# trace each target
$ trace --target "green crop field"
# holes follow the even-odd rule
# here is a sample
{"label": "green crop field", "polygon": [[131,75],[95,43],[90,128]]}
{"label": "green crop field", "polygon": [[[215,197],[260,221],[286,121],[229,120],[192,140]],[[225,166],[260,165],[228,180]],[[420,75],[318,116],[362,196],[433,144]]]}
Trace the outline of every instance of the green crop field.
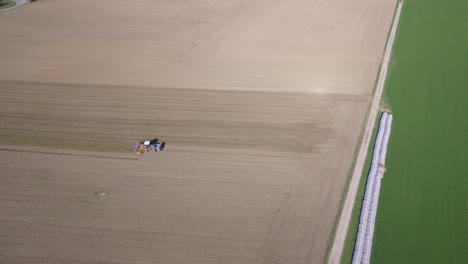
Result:
{"label": "green crop field", "polygon": [[393,129],[387,159],[388,172],[383,180],[379,206],[373,252],[373,263],[385,264],[404,263],[468,263],[468,87],[468,0],[407,0],[404,6],[398,34],[394,49],[392,69],[388,81],[385,95],[394,115]]}

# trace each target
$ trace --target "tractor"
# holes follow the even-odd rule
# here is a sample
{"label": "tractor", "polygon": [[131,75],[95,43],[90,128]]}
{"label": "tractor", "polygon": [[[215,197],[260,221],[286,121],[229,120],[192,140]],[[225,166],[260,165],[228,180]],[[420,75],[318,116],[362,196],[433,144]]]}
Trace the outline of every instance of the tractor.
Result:
{"label": "tractor", "polygon": [[162,151],[165,147],[165,142],[158,142],[158,139],[155,138],[155,139],[138,142],[136,144],[133,152],[137,154],[139,156],[147,152],[155,152]]}

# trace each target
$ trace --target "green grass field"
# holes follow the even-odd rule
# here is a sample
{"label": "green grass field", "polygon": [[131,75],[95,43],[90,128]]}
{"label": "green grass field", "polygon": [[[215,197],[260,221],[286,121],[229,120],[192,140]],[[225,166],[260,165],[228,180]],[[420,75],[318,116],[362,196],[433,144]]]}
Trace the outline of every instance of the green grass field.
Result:
{"label": "green grass field", "polygon": [[383,180],[379,206],[373,252],[373,263],[385,264],[406,263],[468,263],[468,181],[468,0],[407,0],[404,7],[393,55],[393,63],[386,90],[386,99],[390,103],[394,116],[393,129],[387,159],[388,172]]}
{"label": "green grass field", "polygon": [[2,2],[1,0],[0,6],[0,10],[2,10],[8,8],[9,8],[16,5],[16,3],[14,1],[10,0],[3,0]]}

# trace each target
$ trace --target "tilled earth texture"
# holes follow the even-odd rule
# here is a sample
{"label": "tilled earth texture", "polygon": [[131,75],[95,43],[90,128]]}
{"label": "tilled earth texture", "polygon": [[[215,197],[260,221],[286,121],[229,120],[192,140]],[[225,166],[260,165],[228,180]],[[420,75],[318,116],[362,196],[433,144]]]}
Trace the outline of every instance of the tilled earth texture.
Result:
{"label": "tilled earth texture", "polygon": [[[0,231],[0,261],[7,263],[296,263],[319,263],[324,260],[356,147],[366,116],[396,2],[383,0],[283,1],[276,0],[124,1],[72,1],[44,0],[3,12],[0,16]],[[167,142],[165,151],[138,158],[130,153],[136,141],[154,137]]]}

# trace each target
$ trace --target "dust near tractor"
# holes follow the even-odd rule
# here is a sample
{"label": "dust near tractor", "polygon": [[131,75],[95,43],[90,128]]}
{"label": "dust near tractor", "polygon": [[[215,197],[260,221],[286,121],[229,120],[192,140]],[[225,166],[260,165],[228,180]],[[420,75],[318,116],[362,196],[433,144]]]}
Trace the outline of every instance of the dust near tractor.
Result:
{"label": "dust near tractor", "polygon": [[139,156],[147,152],[155,152],[162,151],[165,147],[166,142],[158,142],[158,140],[156,137],[155,139],[143,141],[136,143],[135,147],[133,151],[135,153]]}

